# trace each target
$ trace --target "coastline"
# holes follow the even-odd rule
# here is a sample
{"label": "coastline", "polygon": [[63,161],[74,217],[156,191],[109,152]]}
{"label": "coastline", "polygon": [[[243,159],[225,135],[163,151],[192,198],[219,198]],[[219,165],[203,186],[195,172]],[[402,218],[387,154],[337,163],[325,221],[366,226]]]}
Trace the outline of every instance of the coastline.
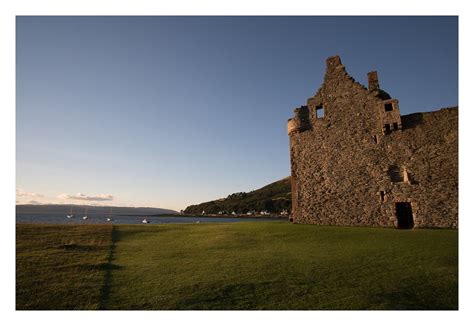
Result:
{"label": "coastline", "polygon": [[[254,218],[275,219],[284,219],[286,220],[290,218],[288,216],[280,215],[249,215],[243,214],[245,215],[220,214],[222,215],[216,214],[206,214],[202,215],[192,214],[157,214],[155,215],[151,215],[149,216],[166,217],[179,217],[177,218],[184,217],[192,217],[197,218],[201,217],[210,218]],[[130,216],[134,216],[132,215],[127,215]]]}

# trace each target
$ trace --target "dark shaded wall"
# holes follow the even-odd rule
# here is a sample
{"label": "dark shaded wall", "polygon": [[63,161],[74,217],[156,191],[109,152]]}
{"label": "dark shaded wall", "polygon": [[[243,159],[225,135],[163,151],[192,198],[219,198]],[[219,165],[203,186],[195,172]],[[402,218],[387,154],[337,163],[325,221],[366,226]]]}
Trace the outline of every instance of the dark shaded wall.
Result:
{"label": "dark shaded wall", "polygon": [[[408,202],[412,206],[414,227],[432,227],[457,228],[458,216],[458,108],[442,109],[438,111],[400,116],[397,100],[391,99],[389,94],[379,88],[378,77],[375,72],[369,73],[369,90],[348,75],[338,56],[329,58],[323,84],[314,97],[308,99],[307,105],[295,110],[295,117],[288,121],[291,163],[293,222],[327,225],[344,225],[397,227],[396,202]],[[324,111],[324,117],[318,118],[317,112]]]}

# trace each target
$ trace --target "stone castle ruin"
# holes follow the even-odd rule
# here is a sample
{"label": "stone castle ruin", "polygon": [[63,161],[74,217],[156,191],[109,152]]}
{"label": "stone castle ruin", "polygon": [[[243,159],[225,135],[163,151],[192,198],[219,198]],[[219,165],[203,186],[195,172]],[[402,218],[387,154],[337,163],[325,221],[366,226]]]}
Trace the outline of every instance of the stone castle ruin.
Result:
{"label": "stone castle ruin", "polygon": [[292,201],[291,222],[325,225],[395,227],[408,229],[424,227],[458,228],[458,107],[441,109],[433,112],[400,115],[398,100],[394,99],[379,87],[377,72],[368,72],[368,88],[355,81],[346,71],[338,56],[327,58],[327,68],[323,83],[315,95],[307,100],[307,105],[294,110],[295,116],[287,121],[290,142]]}

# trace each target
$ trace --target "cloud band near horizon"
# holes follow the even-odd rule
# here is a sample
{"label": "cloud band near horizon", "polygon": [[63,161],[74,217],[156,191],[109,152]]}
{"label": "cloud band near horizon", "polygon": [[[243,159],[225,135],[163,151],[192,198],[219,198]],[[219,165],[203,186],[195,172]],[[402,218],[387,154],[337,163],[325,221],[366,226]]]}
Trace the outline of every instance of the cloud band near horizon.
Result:
{"label": "cloud band near horizon", "polygon": [[90,195],[82,194],[84,193],[79,193],[76,195],[62,194],[58,195],[58,198],[61,199],[82,200],[85,201],[110,201],[114,200],[114,196],[109,194]]}
{"label": "cloud band near horizon", "polygon": [[41,194],[30,192],[25,191],[22,189],[16,189],[16,196],[19,197],[27,197],[25,196],[34,197],[45,197]]}

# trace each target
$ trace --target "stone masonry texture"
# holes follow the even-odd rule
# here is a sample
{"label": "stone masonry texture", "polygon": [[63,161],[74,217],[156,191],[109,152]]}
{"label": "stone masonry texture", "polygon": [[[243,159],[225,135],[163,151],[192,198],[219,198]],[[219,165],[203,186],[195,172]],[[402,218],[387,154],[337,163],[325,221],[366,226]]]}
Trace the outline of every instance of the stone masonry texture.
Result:
{"label": "stone masonry texture", "polygon": [[458,228],[458,108],[444,108],[437,111],[400,116],[398,100],[392,99],[388,93],[380,89],[377,72],[373,71],[368,74],[368,88],[355,81],[346,71],[339,57],[335,56],[327,59],[327,68],[323,83],[315,95],[307,100],[307,105],[295,109],[295,116],[287,121],[290,144],[292,198],[292,211],[291,220],[295,223],[350,226],[401,227],[401,213],[397,210],[402,205],[410,205],[412,223],[409,227],[420,228],[427,227]]}

